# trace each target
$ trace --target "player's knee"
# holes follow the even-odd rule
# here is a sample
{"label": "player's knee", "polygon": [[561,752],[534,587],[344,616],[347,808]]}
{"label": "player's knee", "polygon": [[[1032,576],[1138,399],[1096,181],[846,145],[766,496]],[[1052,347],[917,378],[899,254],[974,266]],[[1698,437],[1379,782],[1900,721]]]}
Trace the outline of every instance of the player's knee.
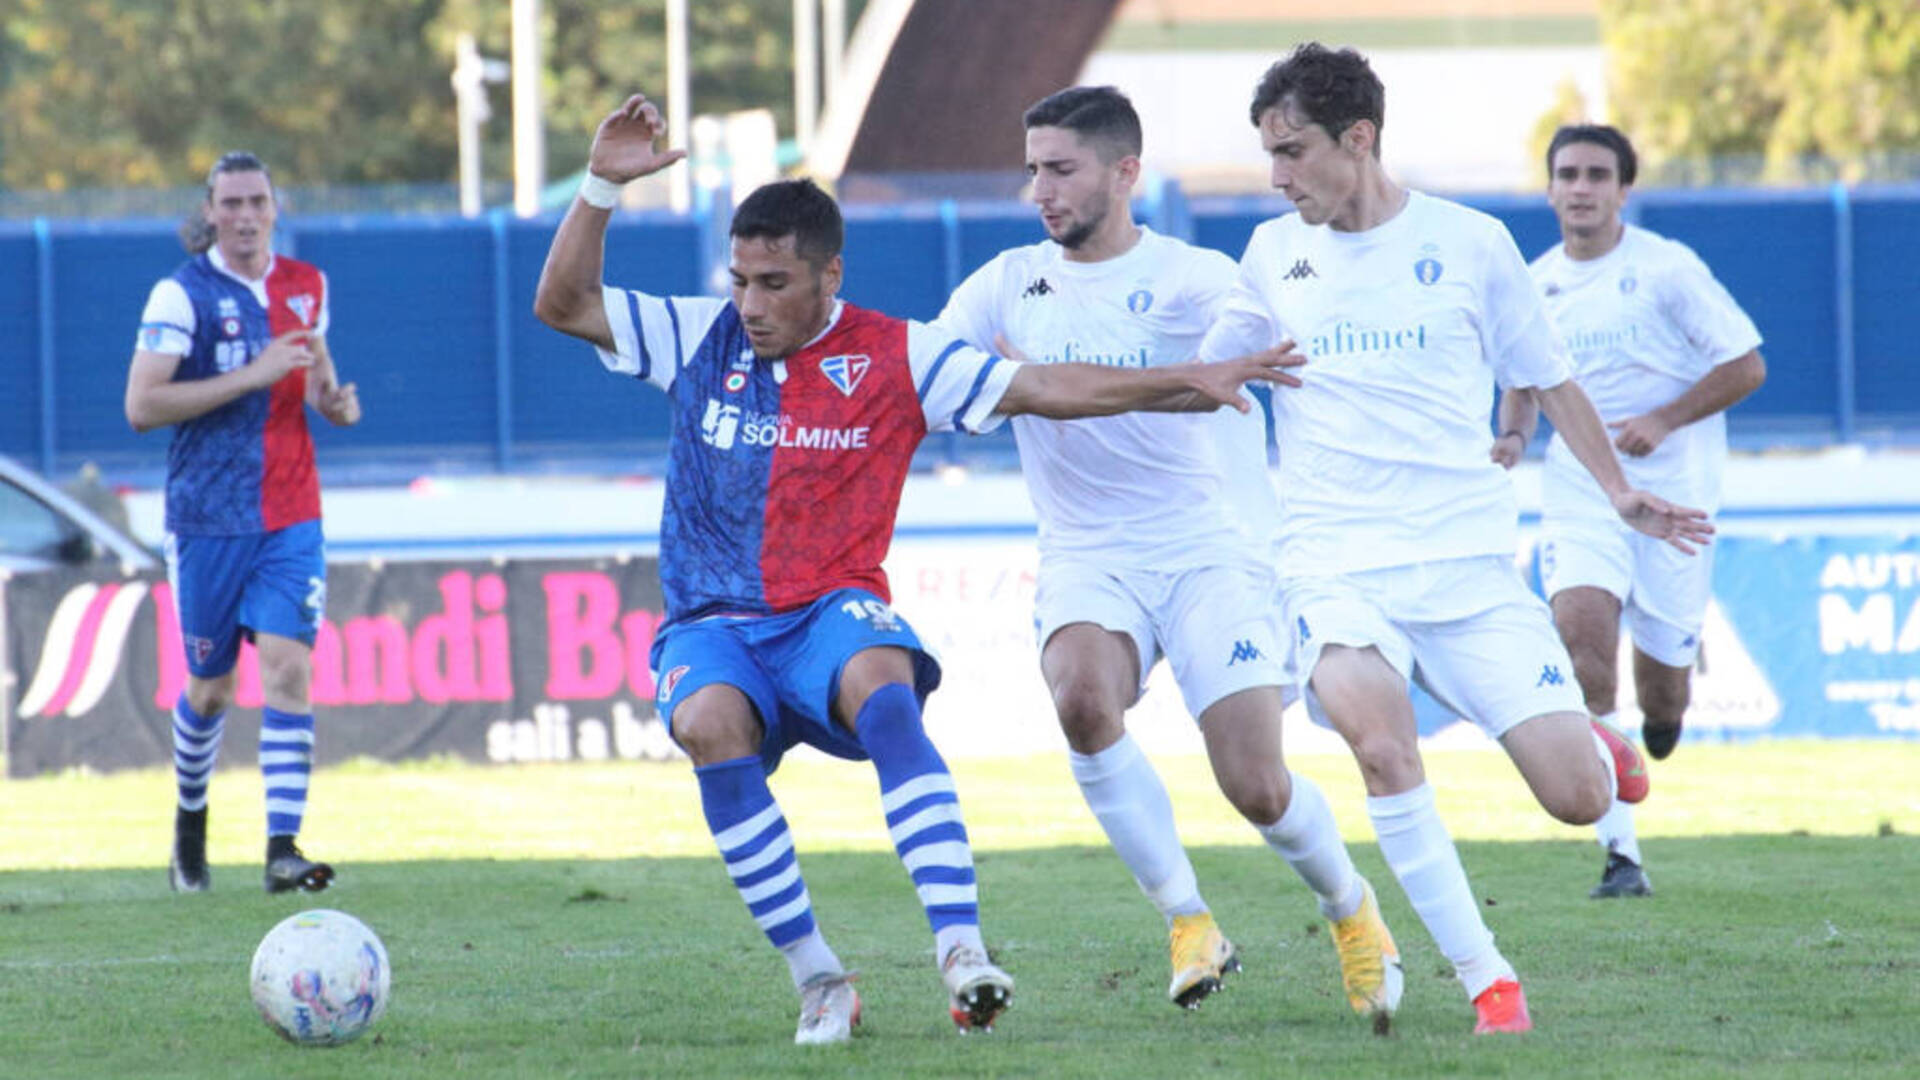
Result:
{"label": "player's knee", "polygon": [[275,663],[261,662],[262,693],[267,702],[277,708],[304,712],[310,708],[311,666],[303,657],[285,659]]}
{"label": "player's knee", "polygon": [[1291,792],[1287,774],[1283,770],[1263,771],[1244,770],[1223,775],[1219,778],[1222,792],[1237,812],[1256,826],[1272,825],[1283,817],[1290,802]]}
{"label": "player's knee", "polygon": [[1391,732],[1378,730],[1349,734],[1347,739],[1370,792],[1407,790],[1421,782],[1423,771],[1417,745],[1409,738],[1402,738]]}
{"label": "player's knee", "polygon": [[695,765],[703,765],[758,754],[758,732],[752,721],[725,710],[697,707],[692,701],[682,704],[674,713],[671,731],[673,738],[687,753]]}
{"label": "player's knee", "polygon": [[1646,719],[1658,725],[1670,726],[1679,724],[1690,702],[1690,687],[1683,682],[1677,686],[1655,684],[1637,688],[1638,704]]}
{"label": "player's knee", "polygon": [[1069,679],[1057,683],[1052,689],[1053,703],[1061,728],[1073,750],[1085,754],[1096,753],[1115,742],[1123,731],[1122,714],[1097,688],[1085,681]]}
{"label": "player's knee", "polygon": [[227,709],[232,703],[234,692],[234,679],[231,672],[222,677],[211,679],[194,678],[189,680],[185,693],[188,705],[199,717],[211,717]]}

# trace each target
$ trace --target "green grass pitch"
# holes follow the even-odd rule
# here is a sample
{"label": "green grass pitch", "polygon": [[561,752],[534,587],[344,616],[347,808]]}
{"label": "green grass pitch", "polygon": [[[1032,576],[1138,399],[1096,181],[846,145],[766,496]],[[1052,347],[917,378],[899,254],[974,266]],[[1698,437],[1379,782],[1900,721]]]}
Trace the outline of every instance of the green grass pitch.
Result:
{"label": "green grass pitch", "polygon": [[[316,774],[303,846],[341,867],[337,887],[319,896],[269,897],[260,891],[260,781],[250,770],[223,770],[213,783],[213,893],[179,898],[165,887],[172,779],[161,772],[0,782],[0,1077],[298,1077],[1003,1076],[1007,1077],[1920,1076],[1920,743],[1771,743],[1687,746],[1655,769],[1654,795],[1639,814],[1655,897],[1600,903],[1585,898],[1602,860],[1588,833],[1547,819],[1501,754],[1463,750],[1429,754],[1430,771],[1488,921],[1528,989],[1537,1030],[1520,1038],[1475,1039],[1471,1007],[1376,854],[1351,760],[1310,754],[1291,763],[1324,786],[1362,870],[1375,882],[1405,958],[1409,988],[1393,1036],[1378,1039],[1345,1007],[1332,948],[1303,887],[1224,804],[1199,758],[1160,760],[1206,896],[1247,966],[1194,1014],[1167,1004],[1165,932],[1082,806],[1061,758],[954,762],[978,860],[987,942],[1019,982],[1015,1004],[992,1036],[959,1038],[946,1018],[923,916],[886,841],[868,768],[795,757],[774,777],[825,933],[860,978],[866,1023],[848,1047],[792,1047],[796,1002],[781,964],[749,921],[710,846],[685,765],[482,768],[443,763],[327,768]],[[317,905],[352,911],[384,936],[394,969],[390,1010],[369,1036],[340,1050],[303,1050],[281,1043],[250,1011],[246,968],[259,937],[285,914]]]}

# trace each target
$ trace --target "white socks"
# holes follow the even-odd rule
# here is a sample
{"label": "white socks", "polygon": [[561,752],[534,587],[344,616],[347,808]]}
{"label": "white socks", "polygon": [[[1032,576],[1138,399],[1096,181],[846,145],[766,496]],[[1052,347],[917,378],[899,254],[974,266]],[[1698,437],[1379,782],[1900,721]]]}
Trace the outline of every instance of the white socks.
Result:
{"label": "white socks", "polygon": [[1255,828],[1270,847],[1291,865],[1318,897],[1321,913],[1331,921],[1349,917],[1361,906],[1365,893],[1323,793],[1311,780],[1294,772],[1292,776],[1292,794],[1287,810],[1277,822]]}
{"label": "white socks", "polygon": [[1431,785],[1425,783],[1397,795],[1367,798],[1367,807],[1375,829],[1380,850],[1439,949],[1451,963],[1471,1000],[1501,978],[1515,978],[1513,970],[1494,944],[1493,936],[1482,920],[1454,844],[1438,814]]}
{"label": "white socks", "polygon": [[1195,873],[1178,837],[1170,799],[1156,771],[1129,734],[1124,733],[1116,743],[1092,755],[1069,752],[1071,770],[1087,804],[1143,892],[1167,918],[1207,911],[1199,893]]}
{"label": "white socks", "polygon": [[805,935],[781,947],[780,951],[787,961],[794,986],[798,991],[813,976],[823,973],[839,974],[844,971],[841,962],[816,928]]}

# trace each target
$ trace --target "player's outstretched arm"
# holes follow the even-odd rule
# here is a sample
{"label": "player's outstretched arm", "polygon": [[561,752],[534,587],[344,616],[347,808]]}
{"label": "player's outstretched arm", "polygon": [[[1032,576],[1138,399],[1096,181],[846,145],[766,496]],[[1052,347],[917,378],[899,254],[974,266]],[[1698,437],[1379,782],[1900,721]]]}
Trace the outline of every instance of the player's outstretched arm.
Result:
{"label": "player's outstretched arm", "polygon": [[127,420],[135,431],[141,432],[194,419],[251,392],[268,388],[295,368],[309,368],[316,362],[310,346],[312,335],[307,329],[294,329],[275,338],[249,362],[233,370],[209,378],[172,381],[182,356],[136,349],[130,366],[124,404]]}
{"label": "player's outstretched arm", "polygon": [[601,302],[605,232],[611,213],[611,200],[596,194],[667,167],[687,156],[684,150],[663,150],[654,145],[665,132],[665,123],[656,106],[641,94],[634,94],[600,122],[590,151],[588,180],[573,202],[554,237],[534,297],[535,316],[558,331],[585,339],[607,350],[616,347]]}
{"label": "player's outstretched arm", "polygon": [[[1121,369],[1081,363],[1040,364],[1022,363],[995,411],[1008,415],[1033,414],[1061,420],[1108,415],[1131,411],[1203,412],[1227,405],[1246,413],[1253,403],[1240,392],[1243,385],[1254,380],[1294,387],[1302,383],[1289,369],[1306,364],[1306,358],[1295,353],[1290,340],[1272,349],[1215,363],[1185,363],[1142,369]],[[1020,361],[1026,358],[1000,341],[1000,352]]]}
{"label": "player's outstretched arm", "polygon": [[1705,511],[1670,503],[1648,492],[1632,488],[1627,481],[1598,414],[1578,383],[1569,379],[1551,388],[1532,388],[1533,395],[1570,450],[1605,491],[1619,516],[1636,530],[1664,540],[1683,553],[1694,554],[1715,532]]}

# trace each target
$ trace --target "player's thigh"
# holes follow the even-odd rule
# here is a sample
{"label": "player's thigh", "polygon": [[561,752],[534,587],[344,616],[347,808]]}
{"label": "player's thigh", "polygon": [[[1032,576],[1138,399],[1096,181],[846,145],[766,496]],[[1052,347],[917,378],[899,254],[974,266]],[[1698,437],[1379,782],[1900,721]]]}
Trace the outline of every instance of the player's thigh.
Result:
{"label": "player's thigh", "polygon": [[1442,702],[1495,738],[1528,719],[1558,712],[1585,713],[1585,703],[1568,654],[1557,633],[1546,604],[1533,594],[1504,560],[1488,560],[1469,582],[1456,583],[1471,590],[1486,605],[1476,613],[1441,622],[1407,624],[1421,684]]}
{"label": "player's thigh", "polygon": [[873,593],[858,589],[842,589],[825,595],[799,611],[766,624],[779,630],[762,641],[766,666],[771,673],[784,710],[795,719],[800,739],[831,755],[862,761],[866,755],[853,731],[859,702],[851,703],[851,715],[841,715],[841,680],[849,662],[868,650],[881,650],[874,660],[889,660],[888,649],[904,655],[907,663],[896,670],[921,701],[939,685],[942,669],[907,621]]}
{"label": "player's thigh", "polygon": [[183,647],[190,675],[203,680],[219,680],[234,669],[241,642],[241,605],[260,538],[256,536],[200,536],[168,534],[166,545],[169,578],[181,630]]}
{"label": "player's thigh", "polygon": [[1541,806],[1559,819],[1583,824],[1597,817],[1611,801],[1606,769],[1600,758],[1590,716],[1584,710],[1552,712],[1527,719],[1504,732],[1499,740]]}
{"label": "player's thigh", "polygon": [[1690,667],[1699,653],[1699,638],[1710,599],[1714,549],[1710,545],[1689,556],[1652,537],[1637,536],[1634,587],[1627,608],[1627,626],[1637,649],[1662,664],[1681,669]]}
{"label": "player's thigh", "polygon": [[1262,568],[1222,566],[1192,570],[1175,575],[1167,584],[1156,619],[1161,649],[1165,653],[1190,715],[1200,717],[1218,702],[1256,687],[1279,689],[1290,681],[1287,640],[1280,631],[1273,576]]}
{"label": "player's thigh", "polygon": [[1090,754],[1100,752],[1117,742],[1124,733],[1124,712],[1140,696],[1141,684],[1137,647],[1132,637],[1089,622],[1075,622],[1062,627],[1048,639],[1041,653],[1041,669],[1061,728],[1074,752]]}
{"label": "player's thigh", "polygon": [[323,537],[319,520],[312,520],[267,533],[262,539],[246,581],[239,614],[240,622],[254,632],[274,634],[312,647],[325,609],[326,571]]}
{"label": "player's thigh", "polygon": [[[1110,683],[1121,681],[1119,707],[1123,710],[1138,700],[1149,671],[1159,656],[1152,621],[1145,602],[1124,575],[1101,570],[1081,560],[1049,559],[1039,569],[1034,612],[1037,638],[1041,647],[1042,669],[1050,687],[1093,684],[1106,691]],[[1121,643],[1093,636],[1102,633],[1124,639]],[[1072,640],[1062,639],[1070,631]]]}
{"label": "player's thigh", "polygon": [[[709,620],[667,627],[657,640],[651,659],[656,672],[656,708],[671,737],[701,765],[730,749],[759,755],[769,772],[797,739],[782,718],[777,691],[736,620]],[[710,688],[731,688],[731,695],[719,691],[702,693]]]}

